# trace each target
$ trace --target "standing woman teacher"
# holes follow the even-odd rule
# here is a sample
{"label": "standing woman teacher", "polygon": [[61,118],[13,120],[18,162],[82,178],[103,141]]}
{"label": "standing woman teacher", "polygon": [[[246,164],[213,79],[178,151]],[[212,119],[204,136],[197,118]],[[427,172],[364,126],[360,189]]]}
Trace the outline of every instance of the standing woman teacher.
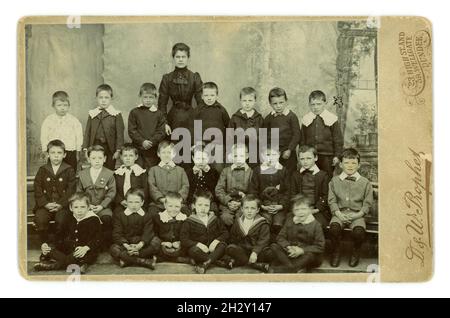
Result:
{"label": "standing woman teacher", "polygon": [[[174,61],[175,67],[174,71],[163,75],[159,89],[159,94],[158,107],[167,117],[166,133],[170,135],[174,129],[181,127],[189,129],[192,139],[193,133],[193,110],[192,101],[194,97],[198,106],[202,101],[201,97],[202,91],[202,81],[199,73],[191,71],[187,68],[190,56],[190,47],[183,43],[176,43],[172,49],[172,56]],[[167,106],[170,97],[172,101],[172,107],[167,115]]]}

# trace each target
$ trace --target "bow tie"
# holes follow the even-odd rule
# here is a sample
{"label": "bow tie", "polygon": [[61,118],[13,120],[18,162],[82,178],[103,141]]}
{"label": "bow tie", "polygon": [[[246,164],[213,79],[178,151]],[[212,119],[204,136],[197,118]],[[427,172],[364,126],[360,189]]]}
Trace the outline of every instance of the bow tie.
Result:
{"label": "bow tie", "polygon": [[347,180],[354,182],[356,181],[356,177],[352,176],[349,176],[344,179]]}
{"label": "bow tie", "polygon": [[307,169],[303,171],[302,174],[313,174],[313,171],[308,169]]}
{"label": "bow tie", "polygon": [[276,117],[283,115],[283,113],[279,113],[275,112],[273,116]]}
{"label": "bow tie", "polygon": [[193,168],[193,172],[194,174],[198,174],[200,177],[204,174],[202,173],[206,173],[210,170],[206,167],[201,168],[194,166]]}
{"label": "bow tie", "polygon": [[232,170],[236,171],[240,171],[240,170],[244,171],[246,169],[243,167],[237,167]]}

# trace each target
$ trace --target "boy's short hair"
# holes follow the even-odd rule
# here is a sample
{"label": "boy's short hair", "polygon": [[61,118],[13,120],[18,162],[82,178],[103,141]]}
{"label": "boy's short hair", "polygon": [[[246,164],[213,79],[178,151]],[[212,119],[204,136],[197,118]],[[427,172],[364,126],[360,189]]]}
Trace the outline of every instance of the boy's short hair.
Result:
{"label": "boy's short hair", "polygon": [[294,208],[295,206],[302,205],[307,205],[308,207],[312,207],[313,205],[313,203],[311,199],[310,199],[306,196],[300,194],[295,196],[291,199],[291,207]]}
{"label": "boy's short hair", "polygon": [[189,59],[190,55],[190,47],[184,43],[176,43],[172,48],[172,57],[174,57],[177,51],[185,51]]}
{"label": "boy's short hair", "polygon": [[166,140],[163,140],[165,141],[161,141],[158,145],[157,153],[158,151],[158,153],[163,149],[167,147],[172,147],[173,149],[174,145],[174,144]]}
{"label": "boy's short hair", "polygon": [[69,106],[70,105],[69,96],[66,91],[56,91],[52,96],[52,106],[54,106],[56,101],[58,101],[67,102]]}
{"label": "boy's short hair", "polygon": [[343,159],[357,159],[358,163],[360,162],[360,155],[358,151],[356,149],[352,148],[348,148],[344,149],[339,157],[339,158],[342,163]]}
{"label": "boy's short hair", "polygon": [[249,202],[254,201],[256,202],[258,210],[261,206],[261,201],[256,195],[252,194],[247,194],[247,195],[243,197],[241,201],[243,206],[245,202]]}
{"label": "boy's short hair", "polygon": [[218,91],[218,87],[216,83],[212,82],[207,82],[202,85],[202,92],[206,89],[215,89],[217,94],[219,93]]}
{"label": "boy's short hair", "polygon": [[213,196],[211,192],[204,190],[199,190],[195,192],[193,196],[193,201],[191,201],[195,204],[198,198],[204,198],[210,201],[211,202],[213,198]]}
{"label": "boy's short hair", "polygon": [[284,89],[277,87],[274,88],[270,90],[268,99],[270,104],[272,98],[277,97],[284,97],[286,101],[288,100],[286,92]]}
{"label": "boy's short hair", "polygon": [[61,140],[57,139],[53,140],[51,140],[47,145],[47,152],[49,152],[50,148],[53,147],[58,147],[62,149],[65,154],[65,145]]}
{"label": "boy's short hair", "polygon": [[96,90],[96,96],[98,96],[98,94],[102,91],[106,91],[111,95],[109,96],[113,97],[113,90],[111,86],[107,84],[102,84],[98,86]]}
{"label": "boy's short hair", "polygon": [[206,146],[204,142],[201,143],[197,144],[196,144],[191,147],[191,151],[192,157],[198,152],[201,152],[205,154],[209,157],[209,154],[205,149]]}
{"label": "boy's short hair", "polygon": [[256,90],[252,87],[245,87],[241,89],[240,94],[240,98],[241,100],[242,96],[250,95],[254,95],[256,101],[257,97],[257,94]]}
{"label": "boy's short hair", "polygon": [[309,96],[309,102],[310,102],[315,99],[322,99],[325,103],[326,101],[326,94],[322,91],[318,90],[314,90],[316,91],[311,92]]}
{"label": "boy's short hair", "polygon": [[298,155],[300,155],[300,153],[311,152],[316,158],[318,155],[317,150],[314,146],[308,145],[303,145],[299,147],[298,151]]}
{"label": "boy's short hair", "polygon": [[145,83],[141,85],[139,93],[139,96],[141,96],[144,94],[150,94],[155,96],[156,98],[157,94],[157,90],[156,86],[152,83]]}
{"label": "boy's short hair", "polygon": [[73,206],[72,205],[74,201],[79,201],[84,200],[86,203],[88,207],[89,207],[91,203],[91,199],[89,194],[84,192],[76,192],[68,199],[69,206]]}
{"label": "boy's short hair", "polygon": [[135,154],[138,155],[138,150],[136,146],[134,144],[130,143],[125,143],[120,149],[120,155],[122,155],[124,151],[134,151]]}
{"label": "boy's short hair", "polygon": [[165,195],[165,199],[172,199],[176,200],[183,201],[183,199],[181,195],[177,192],[170,191]]}
{"label": "boy's short hair", "polygon": [[105,151],[104,147],[103,147],[100,145],[94,145],[90,147],[89,147],[87,151],[88,158],[92,152],[102,152],[104,156],[105,155]]}
{"label": "boy's short hair", "polygon": [[142,201],[145,201],[145,194],[143,189],[134,187],[134,188],[132,187],[126,192],[125,197],[127,199],[129,195],[135,195],[140,197]]}

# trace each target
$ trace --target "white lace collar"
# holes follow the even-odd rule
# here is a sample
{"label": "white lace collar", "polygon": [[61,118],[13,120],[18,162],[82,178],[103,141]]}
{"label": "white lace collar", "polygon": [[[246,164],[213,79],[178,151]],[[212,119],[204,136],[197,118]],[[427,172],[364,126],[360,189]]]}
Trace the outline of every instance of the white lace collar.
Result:
{"label": "white lace collar", "polygon": [[[130,167],[130,168],[135,175],[138,176],[139,176],[147,171],[141,167],[137,164],[135,164]],[[124,175],[127,170],[127,169],[125,165],[121,165],[116,171],[115,169],[115,174],[120,175]]]}
{"label": "white lace collar", "polygon": [[[325,125],[330,126],[332,126],[338,119],[338,117],[334,114],[327,110],[325,110],[319,115],[324,121]],[[308,127],[313,121],[313,120],[318,116],[311,112],[308,112],[307,114],[303,116],[302,120],[302,124]]]}
{"label": "white lace collar", "polygon": [[[120,112],[120,111],[115,109],[112,105],[109,105],[105,110],[106,112],[112,116],[116,116],[121,113]],[[91,118],[93,118],[97,116],[103,109],[99,108],[101,107],[97,107],[89,111],[89,114]]]}

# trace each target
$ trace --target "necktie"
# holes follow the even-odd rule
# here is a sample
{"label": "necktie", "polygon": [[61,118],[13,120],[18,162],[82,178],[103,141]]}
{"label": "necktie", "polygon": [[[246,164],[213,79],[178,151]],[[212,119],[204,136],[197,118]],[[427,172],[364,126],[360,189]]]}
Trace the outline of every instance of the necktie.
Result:
{"label": "necktie", "polygon": [[124,185],[123,186],[124,195],[126,195],[127,191],[131,188],[131,169],[127,168],[125,171]]}

